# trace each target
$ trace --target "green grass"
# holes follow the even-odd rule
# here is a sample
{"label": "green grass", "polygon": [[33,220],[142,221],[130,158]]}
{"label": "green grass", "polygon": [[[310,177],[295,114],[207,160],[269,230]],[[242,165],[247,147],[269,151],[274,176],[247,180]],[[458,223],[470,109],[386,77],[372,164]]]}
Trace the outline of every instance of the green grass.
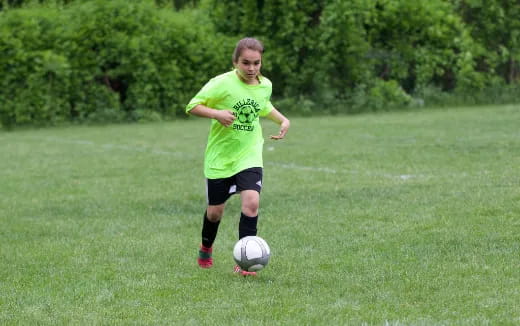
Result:
{"label": "green grass", "polygon": [[[238,197],[231,198],[215,246],[215,266],[210,270],[199,269],[195,261],[205,201],[202,161],[209,121],[202,119],[159,124],[53,128],[0,133],[0,325],[130,325],[516,325],[520,323],[520,106],[499,106],[340,117],[294,118],[288,138],[280,142],[266,140],[264,181],[259,232],[272,246],[271,264],[255,278],[243,278],[232,274],[232,248],[236,240],[240,206]],[[278,131],[268,120],[264,125],[265,135]]]}

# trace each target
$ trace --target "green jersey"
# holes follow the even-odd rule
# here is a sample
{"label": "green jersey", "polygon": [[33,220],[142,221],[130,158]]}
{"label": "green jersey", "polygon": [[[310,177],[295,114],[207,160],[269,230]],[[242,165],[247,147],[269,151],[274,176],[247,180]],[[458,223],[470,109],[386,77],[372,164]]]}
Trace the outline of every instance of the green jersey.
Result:
{"label": "green jersey", "polygon": [[264,143],[259,117],[268,115],[274,107],[269,100],[272,92],[272,84],[266,77],[259,76],[260,83],[256,85],[249,85],[240,80],[235,69],[211,79],[195,96],[186,107],[187,113],[197,105],[201,104],[210,108],[220,110],[231,110],[236,118],[231,126],[225,127],[216,120],[212,118],[205,155],[204,172],[206,178],[213,179],[229,177],[245,169],[253,167],[263,167],[262,152]]}

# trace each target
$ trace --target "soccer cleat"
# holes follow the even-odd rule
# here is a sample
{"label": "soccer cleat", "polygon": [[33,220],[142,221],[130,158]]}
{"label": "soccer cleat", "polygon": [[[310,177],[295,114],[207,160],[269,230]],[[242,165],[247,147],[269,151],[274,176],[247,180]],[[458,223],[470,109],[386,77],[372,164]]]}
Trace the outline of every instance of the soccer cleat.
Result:
{"label": "soccer cleat", "polygon": [[255,272],[251,272],[242,270],[238,265],[235,265],[233,272],[235,273],[239,273],[240,275],[244,276],[244,277],[249,275],[251,276],[255,276],[258,274]]}
{"label": "soccer cleat", "polygon": [[202,268],[210,268],[213,266],[212,251],[212,247],[208,248],[204,247],[201,243],[199,250],[199,256],[197,259],[198,265]]}

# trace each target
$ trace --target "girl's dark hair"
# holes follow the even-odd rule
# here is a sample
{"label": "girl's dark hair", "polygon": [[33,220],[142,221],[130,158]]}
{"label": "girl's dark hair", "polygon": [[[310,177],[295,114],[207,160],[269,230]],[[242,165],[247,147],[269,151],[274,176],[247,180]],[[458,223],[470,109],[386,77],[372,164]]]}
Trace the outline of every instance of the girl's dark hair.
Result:
{"label": "girl's dark hair", "polygon": [[232,59],[234,63],[238,62],[238,58],[239,58],[243,51],[243,50],[248,49],[260,52],[260,54],[263,54],[264,48],[262,43],[258,40],[254,38],[247,37],[240,40],[237,44],[233,53]]}

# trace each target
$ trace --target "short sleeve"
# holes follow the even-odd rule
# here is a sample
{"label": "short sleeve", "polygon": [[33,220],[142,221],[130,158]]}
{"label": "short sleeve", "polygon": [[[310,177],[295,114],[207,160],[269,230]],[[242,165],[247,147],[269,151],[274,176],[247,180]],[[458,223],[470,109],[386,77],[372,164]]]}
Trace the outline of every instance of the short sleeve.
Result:
{"label": "short sleeve", "polygon": [[190,100],[185,109],[185,111],[187,114],[196,106],[200,104],[208,106],[209,102],[218,98],[219,94],[219,84],[220,84],[216,78],[214,78],[207,82],[197,94]]}
{"label": "short sleeve", "polygon": [[267,116],[274,108],[273,103],[272,105],[271,101],[267,101],[266,105],[265,106],[259,113],[260,116],[263,117]]}

